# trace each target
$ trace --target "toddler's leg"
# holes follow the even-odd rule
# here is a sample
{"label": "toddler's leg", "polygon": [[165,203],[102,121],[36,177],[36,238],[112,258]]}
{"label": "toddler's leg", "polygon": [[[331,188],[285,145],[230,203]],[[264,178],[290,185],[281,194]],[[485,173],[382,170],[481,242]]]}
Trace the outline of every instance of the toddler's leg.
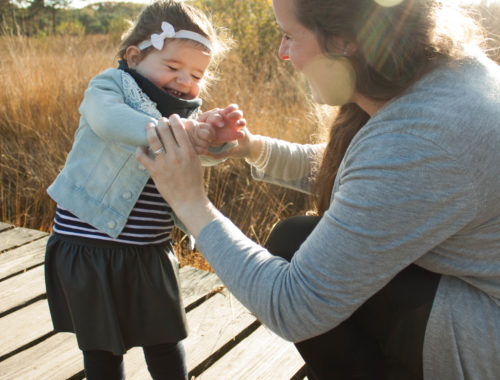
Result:
{"label": "toddler's leg", "polygon": [[188,376],[185,360],[185,354],[182,342],[176,342],[174,343],[167,343],[155,345],[153,346],[143,347],[145,357],[149,372],[154,380],[187,380]]}
{"label": "toddler's leg", "polygon": [[125,380],[125,375],[123,363],[123,356],[118,354],[118,356],[106,351],[93,350],[91,351],[83,351],[85,375],[87,380]]}

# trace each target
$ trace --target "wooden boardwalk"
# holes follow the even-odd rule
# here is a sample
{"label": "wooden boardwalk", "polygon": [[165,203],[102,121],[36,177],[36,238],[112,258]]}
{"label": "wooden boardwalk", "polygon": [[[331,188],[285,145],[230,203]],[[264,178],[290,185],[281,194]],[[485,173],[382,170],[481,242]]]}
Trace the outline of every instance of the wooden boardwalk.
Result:
{"label": "wooden boardwalk", "polygon": [[[0,223],[0,380],[51,380],[68,379],[75,380],[85,378],[81,356],[74,335],[69,333],[54,333],[46,299],[43,266],[45,246],[48,237],[46,233]],[[283,340],[262,326],[249,311],[242,306],[222,285],[216,275],[190,267],[183,267],[181,271],[181,284],[189,328],[189,336],[184,341],[190,379],[217,380],[277,380],[304,379],[303,361],[292,344]],[[141,348],[133,348],[125,356],[125,367],[127,379],[136,380],[151,379],[145,365]]]}

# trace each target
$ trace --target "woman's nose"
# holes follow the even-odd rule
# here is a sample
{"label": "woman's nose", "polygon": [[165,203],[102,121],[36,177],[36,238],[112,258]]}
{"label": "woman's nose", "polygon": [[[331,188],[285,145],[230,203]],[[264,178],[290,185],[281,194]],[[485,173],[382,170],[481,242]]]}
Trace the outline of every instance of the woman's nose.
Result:
{"label": "woman's nose", "polygon": [[284,60],[289,60],[288,48],[286,42],[287,41],[283,39],[280,45],[278,52],[279,57]]}

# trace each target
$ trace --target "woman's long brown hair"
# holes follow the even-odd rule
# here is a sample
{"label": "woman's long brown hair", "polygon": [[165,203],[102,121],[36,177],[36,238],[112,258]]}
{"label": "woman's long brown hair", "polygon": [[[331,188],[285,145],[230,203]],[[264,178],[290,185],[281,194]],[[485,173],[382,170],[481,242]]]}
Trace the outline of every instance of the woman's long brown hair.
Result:
{"label": "woman's long brown hair", "polygon": [[[295,8],[295,14],[300,23],[315,33],[325,53],[333,53],[343,47],[332,46],[332,37],[340,37],[343,41],[353,42],[357,48],[348,58],[356,74],[356,92],[374,101],[386,101],[398,96],[424,75],[439,65],[446,64],[464,56],[464,44],[480,41],[483,34],[482,30],[458,8],[437,0],[403,0],[397,5],[390,7],[383,7],[373,0],[292,0]],[[314,190],[316,196],[317,212],[321,215],[329,208],[332,189],[339,166],[351,141],[356,134],[369,120],[370,116],[356,104],[352,103],[342,106],[330,129],[329,140],[318,170]]]}

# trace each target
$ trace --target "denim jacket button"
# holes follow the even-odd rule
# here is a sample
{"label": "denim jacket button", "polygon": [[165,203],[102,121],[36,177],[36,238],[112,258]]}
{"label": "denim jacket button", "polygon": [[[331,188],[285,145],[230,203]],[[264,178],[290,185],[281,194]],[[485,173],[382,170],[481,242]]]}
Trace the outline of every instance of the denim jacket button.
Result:
{"label": "denim jacket button", "polygon": [[113,221],[111,221],[107,223],[107,227],[111,229],[114,229],[116,227],[116,223]]}
{"label": "denim jacket button", "polygon": [[126,200],[127,200],[131,199],[132,195],[131,192],[126,192],[121,196]]}

